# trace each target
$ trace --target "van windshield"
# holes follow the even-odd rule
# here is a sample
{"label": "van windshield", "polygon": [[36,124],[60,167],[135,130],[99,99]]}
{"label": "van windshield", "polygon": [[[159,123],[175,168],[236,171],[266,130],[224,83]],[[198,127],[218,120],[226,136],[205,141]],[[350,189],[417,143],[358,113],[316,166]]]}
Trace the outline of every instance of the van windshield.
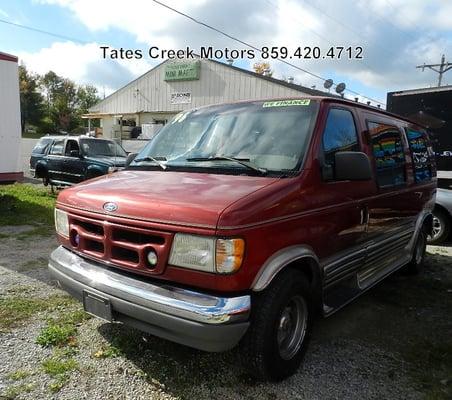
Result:
{"label": "van windshield", "polygon": [[144,168],[163,164],[166,168],[176,167],[191,168],[210,168],[227,172],[234,171],[245,173],[268,172],[285,173],[299,169],[318,112],[318,102],[310,99],[297,99],[298,100],[263,101],[206,107],[198,110],[186,111],[175,116],[137,156],[130,166]]}

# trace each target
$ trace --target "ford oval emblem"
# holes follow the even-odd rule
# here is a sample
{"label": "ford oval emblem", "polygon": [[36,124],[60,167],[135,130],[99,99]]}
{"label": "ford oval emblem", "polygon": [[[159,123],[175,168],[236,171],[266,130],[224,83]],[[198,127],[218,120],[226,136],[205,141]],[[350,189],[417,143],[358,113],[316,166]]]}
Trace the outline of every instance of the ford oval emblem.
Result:
{"label": "ford oval emblem", "polygon": [[117,204],[113,202],[107,202],[103,205],[103,209],[108,212],[113,212],[117,210],[118,208]]}

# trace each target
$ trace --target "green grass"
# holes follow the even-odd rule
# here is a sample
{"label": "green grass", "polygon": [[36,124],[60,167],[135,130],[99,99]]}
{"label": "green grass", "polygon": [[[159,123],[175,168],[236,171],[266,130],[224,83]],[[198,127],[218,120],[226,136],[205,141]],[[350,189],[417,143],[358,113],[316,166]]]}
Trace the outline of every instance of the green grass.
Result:
{"label": "green grass", "polygon": [[71,310],[67,310],[63,308],[56,317],[49,318],[46,326],[41,330],[36,339],[36,343],[44,347],[60,346],[59,347],[68,345],[73,346],[77,345],[75,336],[77,332],[77,325],[91,317],[80,308]]}
{"label": "green grass", "polygon": [[51,357],[41,363],[43,371],[54,379],[48,386],[48,390],[52,393],[55,393],[61,390],[69,380],[71,372],[79,370],[79,366],[76,360],[71,357],[76,353],[73,349],[57,349]]}
{"label": "green grass", "polygon": [[48,227],[53,226],[53,211],[56,199],[56,195],[51,194],[49,190],[33,186],[34,185],[15,183],[17,184],[0,186],[0,225],[34,225],[38,227],[31,233],[22,234],[22,236],[36,235],[40,233],[39,228],[48,233]]}
{"label": "green grass", "polygon": [[6,332],[17,326],[39,312],[44,311],[67,309],[67,307],[74,304],[74,300],[70,297],[65,295],[53,295],[47,298],[42,298],[24,297],[23,292],[19,295],[0,297],[0,332]]}
{"label": "green grass", "polygon": [[44,372],[52,377],[56,377],[60,375],[63,375],[78,369],[78,363],[72,358],[63,358],[54,355],[50,358],[42,362],[42,367]]}
{"label": "green grass", "polygon": [[76,330],[75,326],[65,325],[49,325],[41,330],[35,342],[40,345],[45,347],[58,346],[63,346],[69,343],[74,341],[74,335],[76,334]]}
{"label": "green grass", "polygon": [[31,375],[31,373],[27,371],[22,370],[19,370],[12,372],[7,375],[7,378],[11,380],[16,381],[22,380],[26,378]]}
{"label": "green grass", "polygon": [[23,384],[15,385],[8,387],[4,395],[0,397],[2,399],[9,400],[13,400],[17,398],[19,396],[24,393],[28,393],[32,391],[35,388],[36,384],[30,383],[26,384]]}

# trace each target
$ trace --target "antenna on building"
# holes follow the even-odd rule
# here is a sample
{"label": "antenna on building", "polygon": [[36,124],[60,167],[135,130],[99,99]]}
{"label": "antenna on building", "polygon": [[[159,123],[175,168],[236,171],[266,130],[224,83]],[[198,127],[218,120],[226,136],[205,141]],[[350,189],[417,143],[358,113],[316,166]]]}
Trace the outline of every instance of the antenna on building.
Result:
{"label": "antenna on building", "polygon": [[294,82],[294,77],[292,76],[290,76],[287,78],[287,82],[291,84]]}
{"label": "antenna on building", "polygon": [[231,66],[233,65],[234,60],[230,58],[226,60],[227,64]]}

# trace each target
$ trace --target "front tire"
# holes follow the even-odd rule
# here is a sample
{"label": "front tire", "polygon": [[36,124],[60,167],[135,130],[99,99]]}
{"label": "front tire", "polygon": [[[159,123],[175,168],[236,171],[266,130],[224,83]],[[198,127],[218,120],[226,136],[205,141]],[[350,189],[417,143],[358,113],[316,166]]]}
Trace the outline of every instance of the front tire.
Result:
{"label": "front tire", "polygon": [[306,279],[300,272],[293,270],[287,270],[277,277],[270,287],[263,292],[257,294],[253,301],[253,305],[250,328],[242,340],[240,352],[244,364],[253,376],[260,380],[269,381],[279,381],[295,373],[299,367],[306,351],[312,328],[313,312],[311,289]]}

